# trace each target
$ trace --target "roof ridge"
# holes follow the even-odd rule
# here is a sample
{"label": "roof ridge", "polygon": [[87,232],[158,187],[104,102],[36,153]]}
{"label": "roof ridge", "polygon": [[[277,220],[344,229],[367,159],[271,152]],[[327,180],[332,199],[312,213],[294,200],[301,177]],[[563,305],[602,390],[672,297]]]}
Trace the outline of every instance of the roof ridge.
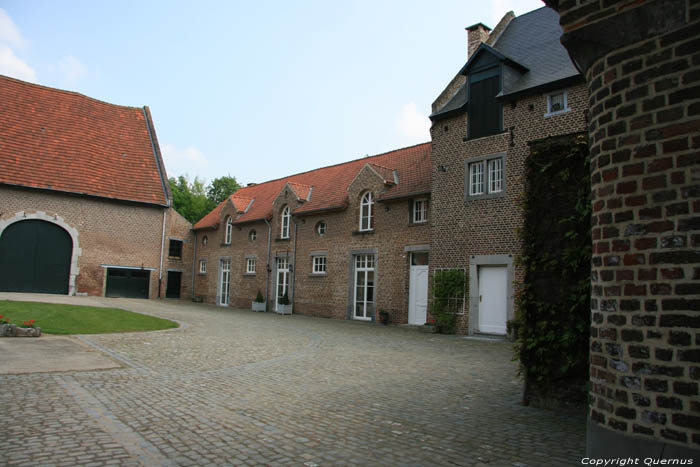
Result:
{"label": "roof ridge", "polygon": [[395,169],[378,164],[374,163],[370,163],[370,164],[387,170],[391,170],[391,171],[395,170]]}
{"label": "roof ridge", "polygon": [[99,99],[74,91],[48,86],[42,84],[34,83],[22,80],[2,74],[0,74],[0,78],[1,78],[17,82],[18,84],[32,87],[41,88],[48,90],[62,93],[81,97],[90,100],[111,106],[132,109],[142,110],[144,106],[130,106],[112,103]]}
{"label": "roof ridge", "polygon": [[353,162],[374,158],[385,155],[430,144],[432,144],[431,140],[426,142],[417,144],[393,150],[388,151],[370,156],[359,158],[344,162],[321,167],[274,179],[259,183],[249,187],[242,187],[241,190],[258,187],[270,183],[284,180],[288,181],[289,178],[306,174],[328,168],[340,166],[352,163]]}

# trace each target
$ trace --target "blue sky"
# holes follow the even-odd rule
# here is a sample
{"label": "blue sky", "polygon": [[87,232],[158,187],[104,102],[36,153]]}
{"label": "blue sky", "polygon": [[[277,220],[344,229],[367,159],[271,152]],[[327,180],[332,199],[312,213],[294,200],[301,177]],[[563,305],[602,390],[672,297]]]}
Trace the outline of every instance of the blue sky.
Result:
{"label": "blue sky", "polygon": [[466,61],[466,27],[480,21],[493,28],[507,10],[519,15],[544,5],[540,0],[349,1],[343,2],[313,1],[284,2],[74,1],[3,0],[0,4],[0,73],[41,84],[75,91],[113,104],[150,107],[169,176],[186,174],[210,180],[223,175],[234,175],[240,183],[259,182],[428,141],[430,104]]}

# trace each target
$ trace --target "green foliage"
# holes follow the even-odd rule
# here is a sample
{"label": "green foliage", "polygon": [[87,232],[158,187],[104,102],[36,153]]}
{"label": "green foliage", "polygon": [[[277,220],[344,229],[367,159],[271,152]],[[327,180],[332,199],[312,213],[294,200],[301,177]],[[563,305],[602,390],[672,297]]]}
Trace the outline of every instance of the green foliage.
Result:
{"label": "green foliage", "polygon": [[465,290],[466,284],[466,275],[464,270],[458,269],[445,269],[434,272],[433,299],[430,309],[430,313],[435,319],[437,328],[440,333],[451,334],[455,332],[457,318],[459,313],[463,311],[464,300],[467,295]]}
{"label": "green foliage", "polygon": [[225,176],[215,179],[206,187],[204,181],[196,177],[191,183],[188,177],[180,175],[177,179],[172,176],[169,180],[170,187],[173,195],[173,208],[190,222],[195,223],[198,221],[239,188],[240,188],[235,178],[230,176]]}
{"label": "green foliage", "polygon": [[0,301],[0,315],[10,316],[10,323],[18,324],[27,321],[34,321],[33,326],[41,328],[43,333],[54,334],[92,334],[157,330],[178,327],[177,323],[164,319],[132,312],[120,309],[44,303],[30,302]]}
{"label": "green foliage", "polygon": [[264,299],[262,294],[260,290],[258,290],[255,300],[255,302],[260,303],[264,303]]}
{"label": "green foliage", "polygon": [[588,149],[585,134],[567,138],[549,141],[533,147],[527,162],[527,175],[528,185],[522,204],[525,222],[519,233],[523,243],[522,255],[517,259],[525,274],[524,283],[516,295],[517,313],[512,329],[517,329],[516,355],[529,384],[546,393],[555,389],[560,382],[565,381],[583,385],[588,378],[588,346],[590,319],[589,303],[590,297],[591,223],[590,176]]}
{"label": "green foliage", "polygon": [[211,200],[216,206],[220,203],[240,188],[241,188],[234,176],[233,177],[229,175],[217,178],[212,181],[207,189],[207,198]]}

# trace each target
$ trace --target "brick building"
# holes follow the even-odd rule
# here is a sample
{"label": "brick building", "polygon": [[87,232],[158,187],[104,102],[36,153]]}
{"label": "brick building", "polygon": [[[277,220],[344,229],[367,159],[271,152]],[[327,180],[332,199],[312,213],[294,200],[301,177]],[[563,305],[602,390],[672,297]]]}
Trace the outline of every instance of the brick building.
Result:
{"label": "brick building", "polygon": [[171,195],[149,109],[111,105],[73,92],[54,89],[0,76],[0,248],[0,291],[9,291],[144,297],[187,295],[191,289],[191,225],[171,208]]}
{"label": "brick building", "polygon": [[679,0],[619,2],[583,0],[545,1],[560,12],[564,33],[561,39],[586,77],[589,94],[593,216],[592,311],[588,455],[598,457],[650,457],[700,460],[700,251],[700,157],[700,2]]}
{"label": "brick building", "polygon": [[548,8],[542,8],[517,17],[511,12],[505,15],[493,31],[481,23],[468,28],[468,55],[466,63],[432,105],[432,171],[431,270],[460,268],[467,272],[469,297],[463,305],[464,312],[459,323],[461,333],[506,334],[506,322],[514,317],[514,289],[524,277],[513,261],[522,248],[516,230],[524,223],[519,203],[525,184],[525,162],[532,144],[551,138],[585,133],[588,95],[583,76],[577,70],[559,41],[561,30],[556,12]]}
{"label": "brick building", "polygon": [[392,322],[425,324],[428,291],[427,268],[430,246],[429,210],[430,196],[430,143],[411,147],[241,188],[195,225],[196,261],[195,293],[207,302],[249,309],[259,290],[266,299],[268,311],[282,311],[279,301],[286,293],[295,313],[317,316],[375,321],[380,310],[389,311]]}

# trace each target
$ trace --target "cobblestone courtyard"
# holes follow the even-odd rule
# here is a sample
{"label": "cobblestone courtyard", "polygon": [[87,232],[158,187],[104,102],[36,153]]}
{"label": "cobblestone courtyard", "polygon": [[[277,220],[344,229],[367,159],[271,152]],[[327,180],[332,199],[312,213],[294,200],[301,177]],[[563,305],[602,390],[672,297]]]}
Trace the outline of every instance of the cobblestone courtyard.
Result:
{"label": "cobblestone courtyard", "polygon": [[[428,465],[555,466],[578,464],[584,451],[585,417],[520,406],[521,387],[510,344],[420,333],[399,327],[382,327],[353,322],[238,311],[174,301],[35,296],[39,299],[119,307],[177,320],[183,328],[160,332],[85,336],[80,338],[123,363],[125,368],[101,371],[0,375],[0,464],[19,465]],[[2,300],[16,296],[0,294]]]}

